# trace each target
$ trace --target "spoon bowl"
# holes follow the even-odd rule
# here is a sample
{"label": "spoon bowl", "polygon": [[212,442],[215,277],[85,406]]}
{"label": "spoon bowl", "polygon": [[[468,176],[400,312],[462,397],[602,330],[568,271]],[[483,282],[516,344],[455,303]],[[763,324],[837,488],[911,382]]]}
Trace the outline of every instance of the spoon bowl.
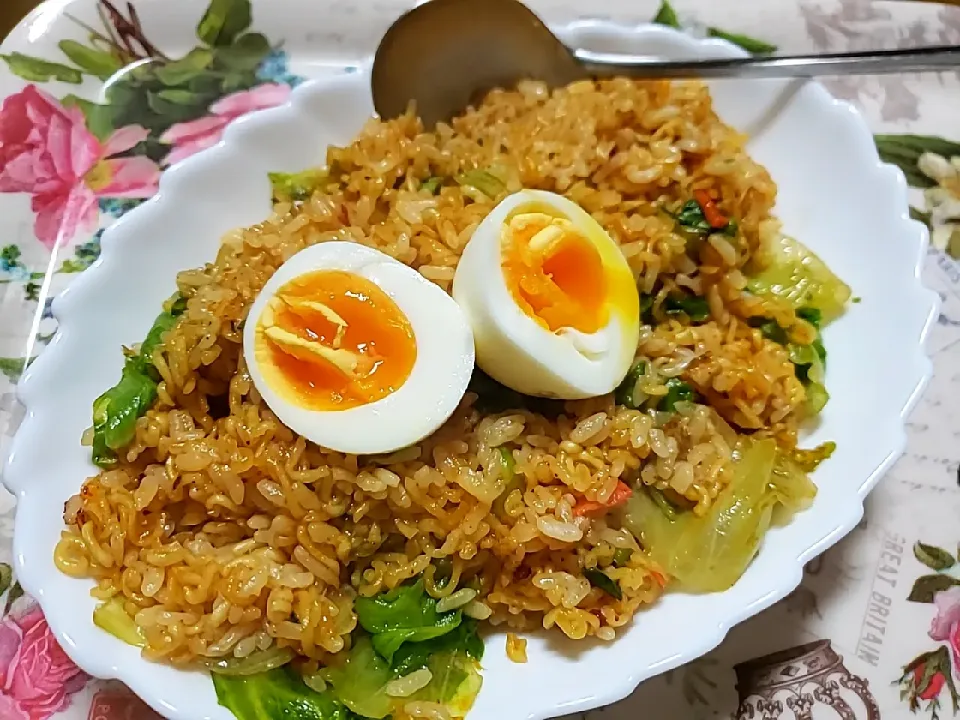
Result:
{"label": "spoon bowl", "polygon": [[374,60],[371,79],[375,109],[381,117],[388,118],[403,114],[413,101],[417,113],[427,127],[453,116],[475,101],[478,95],[497,87],[511,87],[524,78],[536,78],[553,87],[563,85],[587,75],[581,63],[532,11],[514,0],[432,0],[402,15],[389,29],[381,41]]}
{"label": "spoon bowl", "polygon": [[624,76],[647,79],[666,78],[755,78],[812,77],[820,75],[871,74],[956,70],[960,65],[960,46],[938,46],[880,51],[777,57],[766,56],[662,62],[646,56],[613,54],[571,50],[553,34],[533,12],[517,0],[431,0],[405,13],[388,30],[377,49],[372,70],[372,94],[376,111],[385,120],[405,113],[412,103],[426,128],[450,119],[495,87],[511,88],[521,79],[536,79],[556,88],[581,78]]}

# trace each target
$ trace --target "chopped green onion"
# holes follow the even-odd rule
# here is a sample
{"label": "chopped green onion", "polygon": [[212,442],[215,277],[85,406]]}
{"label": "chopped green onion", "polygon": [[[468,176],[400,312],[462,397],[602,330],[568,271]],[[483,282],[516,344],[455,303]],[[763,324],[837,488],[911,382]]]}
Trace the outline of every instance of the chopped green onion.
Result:
{"label": "chopped green onion", "polygon": [[327,171],[316,169],[294,173],[284,173],[276,172],[268,173],[274,199],[278,201],[300,201],[307,200],[329,177]]}
{"label": "chopped green onion", "polygon": [[452,577],[453,565],[449,558],[439,558],[434,563],[435,568],[433,578],[434,586],[439,589],[446,587]]}
{"label": "chopped green onion", "polygon": [[502,517],[505,513],[504,505],[506,500],[514,490],[518,490],[522,493],[526,487],[526,482],[524,476],[516,474],[515,467],[516,464],[512,453],[509,448],[502,446],[497,449],[500,455],[501,469],[501,478],[504,483],[504,488],[494,501],[492,508],[495,514]]}
{"label": "chopped green onion", "polygon": [[820,359],[822,363],[826,363],[827,352],[821,338],[818,336],[816,340],[813,342],[812,346],[816,352]]}
{"label": "chopped green onion", "polygon": [[463,173],[455,177],[456,182],[462,186],[465,191],[469,188],[473,188],[481,193],[489,199],[495,199],[500,195],[506,191],[506,183],[488,170],[475,169]]}
{"label": "chopped green onion", "polygon": [[652,314],[652,310],[655,298],[650,294],[640,294],[639,312],[642,323],[646,325],[654,325],[654,318]]}
{"label": "chopped green onion", "polygon": [[677,378],[671,378],[665,383],[668,391],[661,401],[658,407],[660,410],[671,412],[675,410],[676,403],[681,402],[694,402],[696,397],[694,390],[689,384]]}
{"label": "chopped green onion", "polygon": [[431,194],[436,195],[442,184],[444,178],[437,176],[431,176],[422,182],[420,188],[421,190],[425,190]]}
{"label": "chopped green onion", "polygon": [[655,503],[667,518],[674,519],[677,514],[677,509],[669,499],[665,495],[662,491],[657,488],[648,486],[647,491]]}
{"label": "chopped green onion", "polygon": [[636,398],[636,387],[640,377],[645,373],[646,363],[643,359],[634,363],[628,371],[624,379],[616,389],[614,393],[615,403],[631,409],[638,409],[638,404],[635,402]]}
{"label": "chopped green onion", "polygon": [[813,307],[802,307],[796,310],[796,316],[809,323],[819,330],[822,320],[822,312],[820,309]]}
{"label": "chopped green onion", "polygon": [[806,409],[810,415],[815,415],[821,412],[829,400],[829,394],[823,384],[816,382],[810,382],[806,387],[806,396],[807,394]]}
{"label": "chopped green onion", "polygon": [[610,595],[618,600],[622,600],[622,591],[618,583],[603,572],[598,569],[590,568],[586,568],[583,572],[585,578],[589,581],[591,585]]}
{"label": "chopped green onion", "polygon": [[765,338],[782,345],[786,345],[789,341],[786,331],[774,320],[758,316],[749,318],[748,323],[749,326],[759,329]]}
{"label": "chopped green onion", "polygon": [[686,315],[691,322],[698,323],[704,322],[710,318],[710,309],[708,301],[705,298],[693,295],[686,295],[678,297],[673,295],[668,295],[664,303],[664,309],[667,315]]}
{"label": "chopped green onion", "polygon": [[616,567],[621,567],[627,565],[632,557],[633,551],[626,548],[618,548],[614,554],[612,564]]}
{"label": "chopped green onion", "polygon": [[701,207],[696,200],[690,199],[680,209],[675,218],[678,224],[682,227],[686,229],[702,235],[708,234],[714,230],[707,220]]}

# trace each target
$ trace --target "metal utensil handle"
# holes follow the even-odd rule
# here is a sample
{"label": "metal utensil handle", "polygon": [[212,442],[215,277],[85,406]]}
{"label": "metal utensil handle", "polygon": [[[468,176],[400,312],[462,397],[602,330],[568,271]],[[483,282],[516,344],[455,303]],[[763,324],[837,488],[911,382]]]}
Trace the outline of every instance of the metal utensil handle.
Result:
{"label": "metal utensil handle", "polygon": [[861,75],[960,70],[960,46],[932,46],[923,48],[773,57],[772,56],[674,61],[660,61],[653,58],[575,50],[574,55],[580,60],[588,74],[606,77],[620,75],[649,78],[774,78],[856,74]]}

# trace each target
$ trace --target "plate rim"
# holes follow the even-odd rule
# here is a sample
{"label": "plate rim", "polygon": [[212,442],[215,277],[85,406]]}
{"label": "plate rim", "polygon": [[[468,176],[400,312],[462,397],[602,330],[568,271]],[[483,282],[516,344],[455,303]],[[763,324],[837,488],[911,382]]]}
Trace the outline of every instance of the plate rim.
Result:
{"label": "plate rim", "polygon": [[[919,333],[914,369],[918,371],[914,387],[900,411],[895,445],[856,489],[857,505],[846,512],[841,522],[839,511],[833,529],[792,559],[790,580],[772,581],[764,597],[717,622],[715,631],[657,666],[625,671],[617,683],[612,683],[603,691],[559,707],[529,709],[527,720],[545,720],[556,713],[580,712],[619,701],[634,691],[640,682],[706,654],[719,645],[733,627],[779,601],[799,584],[804,564],[829,548],[850,532],[863,516],[865,498],[906,449],[905,421],[932,377],[933,368],[926,340],[939,308],[941,298],[922,281],[921,273],[930,237],[924,226],[910,218],[906,183],[901,171],[882,162],[872,141],[872,131],[852,104],[832,97],[819,83],[811,83],[822,106],[871,140],[870,172],[881,177],[896,190],[900,225],[895,234],[914,247],[915,258],[912,274],[918,301],[925,298],[927,314]],[[44,423],[37,413],[36,387],[42,387],[44,375],[63,367],[58,349],[67,331],[72,306],[82,303],[84,285],[93,285],[123,236],[125,227],[175,192],[181,176],[217,162],[217,152],[227,149],[243,152],[248,130],[294,112],[315,94],[343,85],[356,84],[356,78],[348,75],[307,81],[293,91],[288,102],[276,108],[251,114],[230,125],[219,144],[180,163],[178,172],[163,174],[157,195],[116,222],[104,233],[101,257],[53,301],[53,314],[60,324],[52,341],[20,379],[16,394],[26,409],[24,420],[10,444],[2,475],[3,483],[19,498],[17,516],[31,490],[29,479],[20,473],[16,459],[20,447],[36,432],[31,429]],[[173,708],[162,699],[164,692],[151,686],[149,674],[120,666],[117,661],[94,657],[95,653],[84,654],[69,638],[70,630],[62,626],[56,612],[50,614],[50,626],[59,642],[79,666],[98,670],[97,676],[122,680],[152,707],[178,720],[194,717],[189,707]],[[725,41],[716,39],[698,39],[673,29],[647,23],[627,24],[609,20],[590,19],[573,21],[555,29],[574,42],[588,32],[633,40],[646,35],[666,37],[690,47],[708,47],[730,56],[746,54]],[[43,573],[32,573],[18,547],[26,541],[16,522],[14,558],[17,576],[25,590],[37,600],[45,612],[52,601],[43,590]],[[42,6],[22,22],[27,22]]]}

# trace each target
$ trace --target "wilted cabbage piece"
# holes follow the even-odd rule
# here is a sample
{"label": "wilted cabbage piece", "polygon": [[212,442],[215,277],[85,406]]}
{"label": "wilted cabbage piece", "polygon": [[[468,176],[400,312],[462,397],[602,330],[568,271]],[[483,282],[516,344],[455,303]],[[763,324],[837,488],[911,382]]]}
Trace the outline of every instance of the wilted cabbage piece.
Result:
{"label": "wilted cabbage piece", "polygon": [[754,441],[745,438],[741,443],[729,486],[722,491],[716,502],[704,516],[697,516],[692,511],[665,513],[649,492],[636,492],[625,507],[623,523],[640,541],[651,557],[687,590],[702,592],[719,591],[729,588],[739,579],[755,555],[771,523],[775,506],[782,505],[786,510],[795,511],[807,506],[816,494],[816,487],[793,459],[780,453],[773,439]]}
{"label": "wilted cabbage piece", "polygon": [[[292,658],[285,649],[272,648],[243,659],[226,658],[212,668],[219,703],[233,712],[239,720],[262,720],[268,718],[296,718],[306,720],[380,720],[396,713],[407,701],[420,700],[444,704],[453,718],[465,718],[481,687],[480,664],[484,647],[477,633],[477,621],[464,617],[460,611],[441,613],[436,610],[436,600],[425,593],[422,579],[374,597],[356,599],[355,607],[361,627],[352,633],[350,649],[335,656],[334,663],[303,679],[292,666],[278,667]],[[415,672],[429,670],[429,682],[407,697],[392,697],[388,692],[388,685]],[[127,634],[129,629],[121,620],[119,631]]]}
{"label": "wilted cabbage piece", "polygon": [[[354,632],[352,647],[338,663],[322,670],[320,674],[331,687],[336,698],[353,711],[364,717],[379,719],[395,712],[397,704],[413,700],[425,700],[445,704],[453,717],[463,717],[472,705],[482,684],[479,662],[482,658],[483,644],[477,634],[477,622],[463,616],[459,610],[442,613],[436,610],[437,601],[425,592],[422,579],[371,598],[357,598],[355,605],[360,629]],[[423,669],[430,670],[431,681],[408,698],[392,698],[387,692],[387,683]]]}
{"label": "wilted cabbage piece", "polygon": [[820,311],[824,323],[831,321],[841,314],[851,295],[851,289],[832,272],[818,256],[801,243],[784,235],[771,247],[771,264],[761,272],[751,277],[748,283],[748,290],[759,295],[769,294],[787,302],[793,309],[814,308]]}
{"label": "wilted cabbage piece", "polygon": [[213,680],[219,704],[231,711],[238,720],[258,720],[287,718],[301,720],[356,720],[356,715],[335,699],[330,692],[318,693],[307,686],[294,671],[287,668],[279,668],[270,671],[248,676],[234,676],[214,675]]}

